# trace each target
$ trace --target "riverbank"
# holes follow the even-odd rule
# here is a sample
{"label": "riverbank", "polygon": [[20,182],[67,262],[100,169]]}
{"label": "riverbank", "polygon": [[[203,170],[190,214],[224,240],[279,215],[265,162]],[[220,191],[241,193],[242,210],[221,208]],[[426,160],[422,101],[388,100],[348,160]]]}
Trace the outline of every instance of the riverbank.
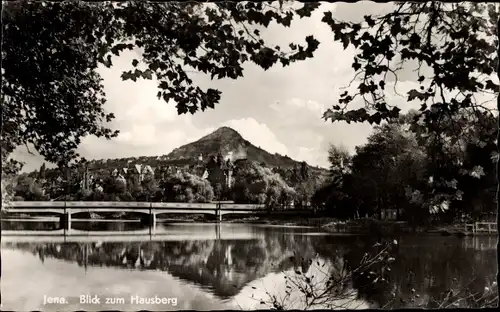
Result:
{"label": "riverbank", "polygon": [[[413,227],[404,222],[388,221],[372,219],[362,219],[347,221],[341,221],[334,218],[317,215],[292,215],[288,214],[284,215],[276,214],[270,215],[266,214],[257,216],[226,215],[223,222],[228,223],[240,223],[284,226],[313,227],[329,233],[360,234],[384,235],[416,234],[414,233],[448,236],[452,235],[457,236],[466,236],[463,224],[447,225],[428,227]],[[111,213],[99,214],[92,213],[84,213],[74,217],[74,221],[85,221],[106,222],[110,221],[119,222],[139,222],[141,214],[117,213]],[[194,223],[215,222],[214,216],[199,214],[194,215],[184,214],[163,214],[157,217],[157,222],[179,222]],[[11,219],[30,221],[58,221],[58,216],[41,215],[37,216],[20,214],[10,215],[8,217],[2,213],[3,220],[7,221]]]}
{"label": "riverbank", "polygon": [[[223,221],[227,223],[240,223],[283,226],[312,227],[320,229],[325,232],[334,233],[365,234],[395,235],[406,234],[429,234],[445,236],[468,236],[465,232],[463,224],[458,224],[435,226],[419,226],[413,227],[404,222],[376,220],[377,219],[363,219],[347,221],[341,221],[335,218],[314,216],[309,217],[284,215],[286,216],[275,215],[267,216],[235,217],[229,217]],[[162,219],[157,220],[167,222],[171,221],[182,222],[207,222],[205,216],[175,216],[174,218]]]}
{"label": "riverbank", "polygon": [[288,216],[282,218],[274,216],[267,216],[263,217],[259,217],[241,218],[229,220],[227,222],[235,222],[261,224],[279,225],[286,226],[298,226],[315,227],[327,232],[334,233],[366,234],[385,235],[418,234],[424,234],[446,236],[467,236],[471,234],[466,232],[463,224],[453,224],[433,226],[412,226],[404,222],[379,220],[373,219],[363,219],[347,221],[341,221],[335,218],[323,217],[308,217],[310,218],[296,217],[296,218]]}

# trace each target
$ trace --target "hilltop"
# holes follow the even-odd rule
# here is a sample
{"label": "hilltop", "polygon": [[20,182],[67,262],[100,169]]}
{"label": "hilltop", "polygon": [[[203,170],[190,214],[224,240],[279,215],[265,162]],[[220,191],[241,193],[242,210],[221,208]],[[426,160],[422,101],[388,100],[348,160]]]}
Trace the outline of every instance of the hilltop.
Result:
{"label": "hilltop", "polygon": [[[220,152],[224,157],[224,159],[230,158],[234,161],[240,159],[244,159],[264,164],[269,167],[279,167],[289,169],[300,165],[302,163],[292,159],[286,155],[272,154],[254,145],[244,138],[235,130],[229,127],[221,127],[213,132],[191,143],[186,144],[175,149],[167,155],[155,156],[130,157],[126,158],[102,160],[94,160],[90,161],[91,167],[96,169],[103,168],[118,168],[137,163],[154,167],[162,165],[175,165],[179,166],[188,165],[193,165],[199,162],[200,154],[205,163],[212,156],[216,155]],[[309,166],[313,171],[322,172],[326,169]]]}

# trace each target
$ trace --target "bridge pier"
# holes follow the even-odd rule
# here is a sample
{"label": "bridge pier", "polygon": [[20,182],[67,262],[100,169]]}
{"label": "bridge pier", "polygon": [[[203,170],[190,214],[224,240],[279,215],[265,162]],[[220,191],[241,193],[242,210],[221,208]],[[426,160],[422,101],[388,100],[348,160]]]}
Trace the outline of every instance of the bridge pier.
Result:
{"label": "bridge pier", "polygon": [[222,220],[222,216],[221,209],[216,209],[215,212],[215,218],[216,222],[221,222]]}
{"label": "bridge pier", "polygon": [[65,213],[60,215],[59,223],[61,228],[67,231],[71,230],[71,224],[72,222],[70,213]]}
{"label": "bridge pier", "polygon": [[141,224],[149,226],[150,230],[156,230],[156,213],[152,213],[150,214],[146,214],[141,217]]}
{"label": "bridge pier", "polygon": [[216,224],[215,228],[216,236],[216,240],[220,240],[221,236],[221,230],[220,223],[219,223],[217,224]]}

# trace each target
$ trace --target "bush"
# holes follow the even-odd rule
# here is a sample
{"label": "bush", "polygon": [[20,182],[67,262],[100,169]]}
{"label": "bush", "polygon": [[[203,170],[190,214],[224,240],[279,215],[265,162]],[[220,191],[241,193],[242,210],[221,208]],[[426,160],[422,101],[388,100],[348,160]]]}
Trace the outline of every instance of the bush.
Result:
{"label": "bush", "polygon": [[169,177],[161,183],[160,188],[163,189],[163,200],[173,202],[194,202],[203,203],[212,201],[214,197],[214,192],[212,187],[208,181],[190,173],[186,172],[182,172]]}

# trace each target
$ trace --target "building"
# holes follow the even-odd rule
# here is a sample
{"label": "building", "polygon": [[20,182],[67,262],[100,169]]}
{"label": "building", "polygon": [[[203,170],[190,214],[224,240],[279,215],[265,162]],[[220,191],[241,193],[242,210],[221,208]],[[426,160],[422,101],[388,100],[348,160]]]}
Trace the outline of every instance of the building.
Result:
{"label": "building", "polygon": [[397,209],[382,209],[381,214],[381,219],[384,220],[390,220],[392,221],[397,220],[398,216],[397,215]]}
{"label": "building", "polygon": [[140,174],[140,179],[141,181],[151,179],[155,178],[154,177],[154,171],[150,165],[146,165],[142,167],[141,176]]}
{"label": "building", "polygon": [[226,160],[224,160],[222,154],[219,152],[216,156],[212,156],[206,166],[207,179],[210,181],[211,185],[215,188],[218,183],[223,187],[231,188],[233,184],[233,174],[234,166],[229,158]]}
{"label": "building", "polygon": [[90,174],[89,171],[88,165],[85,165],[85,167],[82,174],[82,179],[80,183],[80,186],[83,191],[90,191],[93,178]]}
{"label": "building", "polygon": [[154,169],[154,177],[156,181],[160,181],[165,180],[167,172],[167,167],[165,166],[159,166]]}
{"label": "building", "polygon": [[132,166],[127,168],[123,168],[125,174],[123,175],[126,180],[128,185],[136,185],[134,186],[140,185],[140,184],[142,180],[142,172],[141,167],[143,167],[139,164],[135,164]]}

